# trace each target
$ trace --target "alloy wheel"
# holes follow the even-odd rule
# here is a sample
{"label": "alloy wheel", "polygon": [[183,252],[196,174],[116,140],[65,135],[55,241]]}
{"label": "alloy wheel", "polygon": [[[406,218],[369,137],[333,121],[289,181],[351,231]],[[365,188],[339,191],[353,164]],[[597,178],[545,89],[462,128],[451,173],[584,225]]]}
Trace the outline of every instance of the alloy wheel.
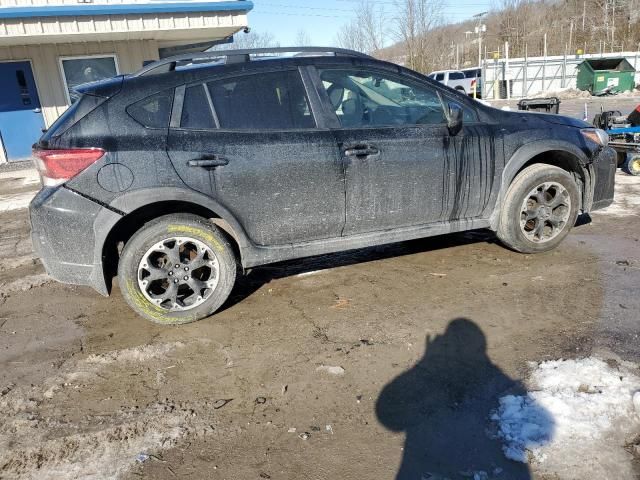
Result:
{"label": "alloy wheel", "polygon": [[137,275],[139,287],[145,297],[152,303],[168,311],[183,311],[192,309],[200,305],[208,299],[215,290],[219,280],[219,263],[217,257],[209,247],[199,240],[188,237],[171,237],[154,244],[143,256],[139,263]]}
{"label": "alloy wheel", "polygon": [[532,189],[523,202],[520,214],[520,229],[529,240],[538,243],[548,242],[558,236],[564,229],[571,215],[571,198],[567,189],[558,182],[545,182]]}

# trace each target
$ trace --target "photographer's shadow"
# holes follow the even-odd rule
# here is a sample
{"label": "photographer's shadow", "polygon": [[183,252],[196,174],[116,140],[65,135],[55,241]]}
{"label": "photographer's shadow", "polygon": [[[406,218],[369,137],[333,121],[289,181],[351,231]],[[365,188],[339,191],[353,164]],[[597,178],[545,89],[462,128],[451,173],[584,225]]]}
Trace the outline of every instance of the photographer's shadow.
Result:
{"label": "photographer's shadow", "polygon": [[[498,407],[498,399],[504,395],[526,395],[525,387],[520,383],[508,377],[487,356],[485,335],[475,323],[467,319],[454,319],[443,334],[433,339],[427,337],[426,351],[422,359],[409,370],[401,374],[384,387],[377,400],[376,411],[379,420],[387,429],[406,434],[402,462],[396,478],[400,480],[429,480],[476,478],[500,478],[512,480],[531,479],[528,465],[507,459],[503,453],[501,440],[488,434],[490,412]],[[549,428],[553,429],[553,420],[542,410],[542,417],[547,419]]]}

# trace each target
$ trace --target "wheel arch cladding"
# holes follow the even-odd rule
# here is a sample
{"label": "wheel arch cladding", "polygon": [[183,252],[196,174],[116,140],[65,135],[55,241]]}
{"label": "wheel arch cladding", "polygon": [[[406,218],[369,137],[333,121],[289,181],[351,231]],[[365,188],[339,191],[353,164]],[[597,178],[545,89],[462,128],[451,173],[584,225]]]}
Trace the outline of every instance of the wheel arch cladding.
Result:
{"label": "wheel arch cladding", "polygon": [[101,232],[101,242],[97,242],[95,256],[102,261],[104,278],[110,292],[113,280],[117,273],[117,268],[122,246],[141,228],[150,221],[167,214],[176,213],[193,214],[211,221],[212,225],[216,225],[232,246],[234,255],[242,262],[245,251],[249,246],[247,238],[242,228],[230,213],[205,197],[204,201],[198,198],[201,195],[179,189],[175,192],[166,192],[163,196],[155,188],[153,192],[132,192],[124,202],[121,196],[117,202],[117,208],[125,213],[115,222],[100,224],[101,218],[96,219],[96,230]]}
{"label": "wheel arch cladding", "polygon": [[491,227],[494,231],[498,226],[500,212],[508,189],[518,174],[530,165],[537,164],[546,164],[558,167],[572,174],[576,181],[581,199],[581,209],[590,204],[588,193],[590,189],[591,176],[587,165],[589,161],[584,152],[574,145],[566,142],[540,141],[525,145],[516,151],[507,163],[503,172],[499,197],[491,217]]}

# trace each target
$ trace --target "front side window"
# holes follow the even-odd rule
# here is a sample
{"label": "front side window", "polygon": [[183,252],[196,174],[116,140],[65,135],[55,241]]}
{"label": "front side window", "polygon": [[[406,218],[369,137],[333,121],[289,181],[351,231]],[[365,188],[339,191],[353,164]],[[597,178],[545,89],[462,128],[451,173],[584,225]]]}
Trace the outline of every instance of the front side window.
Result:
{"label": "front side window", "polygon": [[381,73],[361,70],[332,70],[321,70],[320,75],[326,90],[331,107],[343,127],[354,127],[431,124],[441,124],[446,122],[441,101],[435,90],[425,85],[409,84]]}
{"label": "front side window", "polygon": [[443,73],[437,73],[435,79],[438,81],[443,81],[445,77],[445,74]]}
{"label": "front side window", "polygon": [[82,84],[114,77],[118,74],[115,56],[105,56],[103,57],[87,57],[65,58],[61,58],[61,66],[67,91],[69,101],[73,104],[80,96],[72,90],[77,86]]}
{"label": "front side window", "polygon": [[221,129],[297,129],[312,128],[316,126],[301,78],[297,71],[287,71],[262,74],[256,74],[208,83],[209,91]]}

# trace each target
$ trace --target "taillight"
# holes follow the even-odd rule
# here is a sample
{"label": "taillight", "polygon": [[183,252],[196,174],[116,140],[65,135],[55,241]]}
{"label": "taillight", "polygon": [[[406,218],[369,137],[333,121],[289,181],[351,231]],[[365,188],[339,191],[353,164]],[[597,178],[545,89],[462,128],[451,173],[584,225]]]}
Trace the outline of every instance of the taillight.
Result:
{"label": "taillight", "polygon": [[69,180],[94,163],[104,155],[104,150],[97,148],[78,148],[74,149],[60,149],[46,150],[34,149],[33,152],[34,161],[44,186],[54,186],[59,185]]}

